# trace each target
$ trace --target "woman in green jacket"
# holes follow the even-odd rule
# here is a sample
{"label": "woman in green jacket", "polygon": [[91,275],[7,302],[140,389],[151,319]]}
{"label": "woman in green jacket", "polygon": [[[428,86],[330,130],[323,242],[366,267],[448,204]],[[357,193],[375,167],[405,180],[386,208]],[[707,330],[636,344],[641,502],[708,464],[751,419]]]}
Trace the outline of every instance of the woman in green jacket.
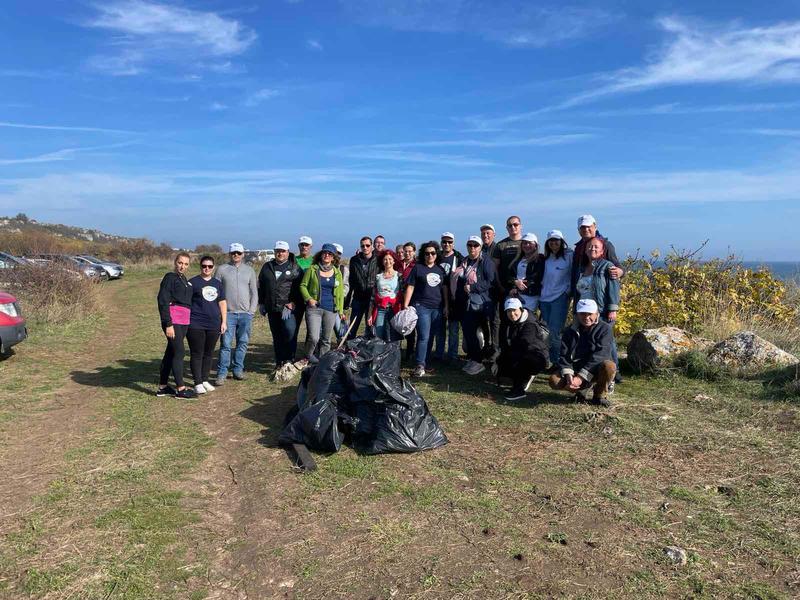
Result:
{"label": "woman in green jacket", "polygon": [[311,362],[315,362],[330,349],[330,342],[337,315],[343,320],[347,319],[344,313],[344,284],[335,245],[326,243],[314,257],[311,267],[305,271],[300,287],[300,292],[306,304],[306,332],[305,350],[306,358]]}

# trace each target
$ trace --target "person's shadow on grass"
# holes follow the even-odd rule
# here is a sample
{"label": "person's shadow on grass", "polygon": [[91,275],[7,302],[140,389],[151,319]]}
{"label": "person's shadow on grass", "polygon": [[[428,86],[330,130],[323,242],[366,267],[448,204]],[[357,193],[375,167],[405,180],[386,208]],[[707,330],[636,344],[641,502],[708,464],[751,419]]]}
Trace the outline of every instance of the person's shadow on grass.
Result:
{"label": "person's shadow on grass", "polygon": [[70,373],[72,380],[80,385],[92,387],[123,388],[145,393],[151,395],[155,392],[161,361],[160,359],[141,360],[129,359],[121,359],[109,365],[90,371],[75,370]]}

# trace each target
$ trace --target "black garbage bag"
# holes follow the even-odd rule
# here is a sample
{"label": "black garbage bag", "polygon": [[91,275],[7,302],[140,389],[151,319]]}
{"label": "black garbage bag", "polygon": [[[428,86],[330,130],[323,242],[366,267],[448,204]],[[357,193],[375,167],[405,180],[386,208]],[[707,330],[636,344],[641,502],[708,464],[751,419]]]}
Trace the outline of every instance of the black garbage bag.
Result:
{"label": "black garbage bag", "polygon": [[302,444],[311,449],[322,452],[337,452],[341,446],[343,437],[338,425],[338,409],[337,405],[338,397],[334,394],[329,394],[317,402],[298,412],[294,417],[284,428],[279,437],[279,444],[284,445],[296,443]]}
{"label": "black garbage bag", "polygon": [[373,382],[382,391],[375,405],[374,424],[370,437],[360,437],[356,441],[359,450],[367,454],[375,454],[392,452],[405,453],[434,449],[445,445],[448,441],[436,418],[431,414],[424,400],[409,382],[399,377],[378,373],[373,378]]}

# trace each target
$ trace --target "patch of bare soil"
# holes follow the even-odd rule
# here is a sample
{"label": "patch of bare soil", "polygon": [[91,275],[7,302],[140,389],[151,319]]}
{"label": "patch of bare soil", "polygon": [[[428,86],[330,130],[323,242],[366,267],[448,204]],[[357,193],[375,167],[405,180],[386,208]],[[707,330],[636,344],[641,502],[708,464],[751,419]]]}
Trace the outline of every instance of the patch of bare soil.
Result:
{"label": "patch of bare soil", "polygon": [[[4,476],[0,485],[0,531],[4,531],[10,519],[25,513],[35,496],[42,493],[56,476],[62,473],[64,452],[81,443],[95,416],[95,400],[101,388],[100,374],[95,374],[95,381],[88,379],[79,383],[70,378],[44,400],[35,405],[35,412],[16,419],[6,429],[0,449],[0,467]],[[78,368],[96,371],[113,361],[135,325],[134,315],[125,310],[124,296],[129,282],[114,282],[117,286],[109,297],[105,298],[102,307],[113,326],[98,333],[94,341],[58,359],[67,362],[58,366],[69,369]],[[38,349],[39,356],[34,358],[44,364],[53,359],[46,349]]]}

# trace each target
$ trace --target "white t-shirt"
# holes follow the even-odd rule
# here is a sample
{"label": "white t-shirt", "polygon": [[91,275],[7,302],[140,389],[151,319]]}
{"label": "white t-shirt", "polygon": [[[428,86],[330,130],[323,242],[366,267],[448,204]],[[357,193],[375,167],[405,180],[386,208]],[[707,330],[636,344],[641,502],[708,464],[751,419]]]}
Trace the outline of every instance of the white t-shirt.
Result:
{"label": "white t-shirt", "polygon": [[573,256],[573,251],[566,249],[562,258],[557,258],[555,254],[551,254],[545,261],[545,267],[542,284],[541,302],[551,302],[555,300],[563,294],[568,292],[570,288],[571,269]]}

